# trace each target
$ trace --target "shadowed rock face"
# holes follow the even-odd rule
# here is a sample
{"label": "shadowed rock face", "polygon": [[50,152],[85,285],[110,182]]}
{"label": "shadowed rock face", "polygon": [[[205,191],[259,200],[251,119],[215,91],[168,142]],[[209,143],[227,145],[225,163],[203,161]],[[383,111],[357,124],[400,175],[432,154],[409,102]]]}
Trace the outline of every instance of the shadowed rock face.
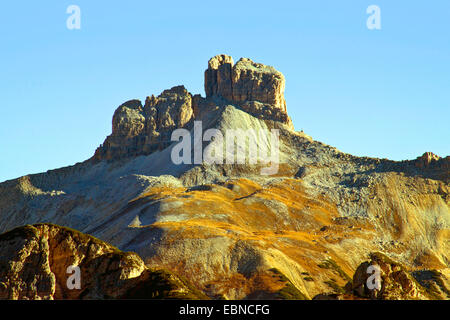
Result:
{"label": "shadowed rock face", "polygon": [[[204,298],[205,296],[186,286],[175,276],[163,271],[152,271],[147,269],[141,259],[137,254],[129,252],[123,252],[112,246],[93,237],[74,230],[48,224],[41,224],[17,228],[0,236],[0,299],[81,299],[154,298]],[[73,282],[69,277],[74,273],[73,269],[66,270],[71,266],[78,266],[80,270],[80,288],[69,287],[66,281]]]}

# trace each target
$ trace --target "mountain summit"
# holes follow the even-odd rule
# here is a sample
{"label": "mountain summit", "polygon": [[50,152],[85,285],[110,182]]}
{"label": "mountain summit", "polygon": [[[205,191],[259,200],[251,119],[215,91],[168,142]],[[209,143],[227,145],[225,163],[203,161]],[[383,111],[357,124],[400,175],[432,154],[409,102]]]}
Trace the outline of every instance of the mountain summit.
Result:
{"label": "mountain summit", "polygon": [[115,159],[133,156],[150,154],[156,150],[161,150],[171,144],[170,137],[174,129],[183,128],[192,129],[193,121],[197,119],[202,119],[211,110],[211,106],[230,104],[260,119],[272,120],[285,124],[288,128],[293,130],[293,124],[287,113],[286,104],[284,97],[285,81],[283,74],[271,67],[258,63],[246,58],[241,58],[234,66],[232,57],[225,55],[217,55],[209,60],[208,68],[205,72],[205,86],[206,98],[189,93],[184,86],[177,86],[162,92],[157,98],[153,95],[147,97],[144,104],[138,100],[131,100],[124,103],[117,108],[114,114],[112,124],[112,133],[96,151],[94,157],[96,161],[107,159]]}

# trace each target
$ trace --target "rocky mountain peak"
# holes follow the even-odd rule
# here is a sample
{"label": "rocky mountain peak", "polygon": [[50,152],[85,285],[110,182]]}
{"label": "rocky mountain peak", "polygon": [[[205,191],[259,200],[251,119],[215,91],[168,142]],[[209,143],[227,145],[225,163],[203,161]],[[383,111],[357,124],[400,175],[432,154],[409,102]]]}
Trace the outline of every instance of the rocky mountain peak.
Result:
{"label": "rocky mountain peak", "polygon": [[206,99],[198,95],[193,95],[182,85],[165,90],[158,96],[151,95],[147,97],[144,104],[139,100],[133,99],[124,103],[117,108],[114,114],[112,124],[112,133],[96,151],[93,160],[98,161],[104,159],[108,160],[140,155],[145,155],[164,148],[170,145],[170,136],[174,129],[181,128],[190,128],[191,123],[197,118],[201,118],[220,105],[231,104],[259,119],[281,122],[290,130],[294,129],[292,122],[287,113],[284,96],[285,80],[283,74],[272,67],[260,63],[256,63],[247,58],[241,58],[235,65],[232,56],[221,54],[210,59],[205,74],[205,87]]}
{"label": "rocky mountain peak", "polygon": [[245,111],[253,115],[267,119],[283,122],[293,129],[292,121],[287,114],[286,104],[284,96],[285,84],[285,79],[282,73],[270,66],[254,62],[248,58],[241,58],[234,66],[232,57],[225,55],[217,55],[209,60],[208,64],[208,68],[205,72],[205,91],[207,97],[219,96],[234,104],[239,106]]}

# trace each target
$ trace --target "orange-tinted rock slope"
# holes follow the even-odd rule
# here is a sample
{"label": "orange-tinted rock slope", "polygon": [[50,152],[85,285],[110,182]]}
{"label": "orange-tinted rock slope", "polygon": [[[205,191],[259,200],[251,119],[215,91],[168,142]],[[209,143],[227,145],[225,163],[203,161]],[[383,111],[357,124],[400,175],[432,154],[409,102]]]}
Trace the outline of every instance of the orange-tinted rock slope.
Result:
{"label": "orange-tinted rock slope", "polygon": [[[310,299],[314,298],[447,299],[450,273],[450,216],[449,205],[450,159],[427,153],[415,160],[402,161],[352,156],[294,130],[287,112],[284,96],[284,77],[278,70],[243,58],[235,64],[230,56],[219,55],[209,61],[205,74],[206,97],[191,94],[181,85],[145,100],[131,100],[121,105],[114,114],[112,132],[90,160],[71,166],[0,183],[0,233],[19,226],[45,222],[69,227],[94,236],[123,250],[137,253],[148,268],[165,269],[187,279],[211,298],[242,299],[267,298]],[[175,129],[181,128],[193,131],[194,121],[202,121],[203,130],[216,129],[225,134],[230,129],[264,131],[279,129],[279,166],[274,175],[261,175],[262,163],[252,164],[248,161],[242,164],[175,164],[171,156],[175,143],[169,138]],[[360,264],[371,265],[375,252],[380,252],[403,268],[385,266],[386,290],[369,295],[364,288],[364,271]],[[219,141],[205,141],[203,147],[216,146]]]}

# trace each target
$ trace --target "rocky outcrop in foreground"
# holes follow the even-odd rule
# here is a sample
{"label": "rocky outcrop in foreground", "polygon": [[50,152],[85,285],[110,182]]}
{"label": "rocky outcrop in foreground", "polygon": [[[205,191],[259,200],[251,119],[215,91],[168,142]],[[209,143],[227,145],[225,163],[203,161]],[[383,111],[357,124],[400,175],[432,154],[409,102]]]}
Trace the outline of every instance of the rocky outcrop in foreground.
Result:
{"label": "rocky outcrop in foreground", "polygon": [[[79,299],[156,298],[160,299],[169,298],[177,298],[186,299],[205,298],[205,296],[194,289],[185,281],[174,275],[162,270],[156,271],[147,269],[141,259],[136,253],[124,252],[98,239],[74,230],[49,224],[38,224],[33,226],[29,225],[17,228],[0,235],[0,299]],[[75,266],[79,267],[79,287],[77,284]]]}
{"label": "rocky outcrop in foreground", "polygon": [[[447,288],[444,282],[446,279],[445,275],[436,270],[425,270],[409,272],[405,266],[391,259],[379,252],[369,254],[369,260],[364,262],[359,265],[355,272],[352,280],[342,289],[343,293],[339,294],[321,295],[316,296],[315,299],[327,299],[350,300],[364,299],[379,300],[438,300],[450,298],[450,288]],[[377,277],[379,280],[379,286],[375,286]],[[375,270],[378,270],[378,276],[376,276]]]}

